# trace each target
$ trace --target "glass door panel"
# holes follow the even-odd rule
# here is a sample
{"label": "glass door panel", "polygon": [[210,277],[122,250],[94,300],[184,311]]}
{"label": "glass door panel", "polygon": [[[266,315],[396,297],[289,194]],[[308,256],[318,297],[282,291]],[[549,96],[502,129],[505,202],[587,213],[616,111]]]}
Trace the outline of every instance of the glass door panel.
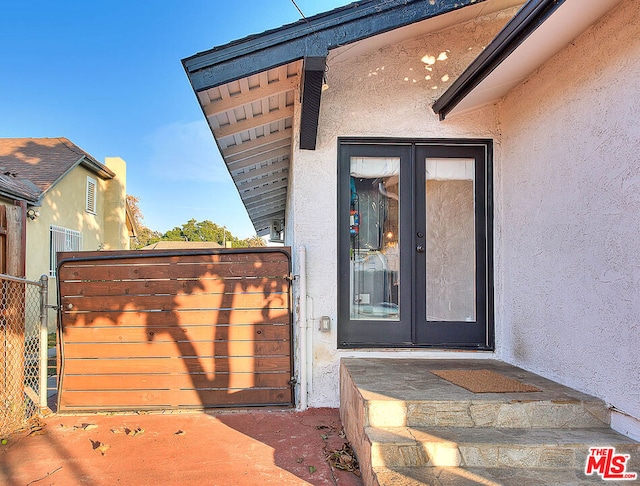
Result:
{"label": "glass door panel", "polygon": [[399,207],[400,157],[350,157],[350,206],[349,211],[350,255],[350,318],[354,320],[368,320],[372,319],[396,321],[400,320],[399,293]]}
{"label": "glass door panel", "polygon": [[412,346],[412,323],[413,307],[411,283],[414,271],[411,253],[403,247],[412,244],[412,153],[410,144],[352,143],[347,141],[340,144],[338,172],[338,342],[340,347]]}
{"label": "glass door panel", "polygon": [[471,158],[426,158],[425,163],[426,249],[426,298],[425,302],[427,321],[453,321],[476,322],[476,290],[475,199],[475,160]]}
{"label": "glass door panel", "polygon": [[416,146],[415,222],[416,250],[414,254],[416,269],[414,287],[415,303],[414,342],[418,344],[456,348],[489,349],[492,341],[489,298],[492,287],[487,270],[491,266],[488,248],[490,205],[487,197],[490,178],[488,152],[489,144],[479,143],[435,143]]}

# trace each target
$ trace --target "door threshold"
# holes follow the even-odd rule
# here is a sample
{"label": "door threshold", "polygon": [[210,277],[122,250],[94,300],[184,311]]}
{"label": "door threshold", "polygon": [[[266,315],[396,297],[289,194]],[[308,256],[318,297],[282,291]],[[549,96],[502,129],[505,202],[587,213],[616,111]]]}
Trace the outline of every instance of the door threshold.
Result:
{"label": "door threshold", "polygon": [[342,358],[391,358],[402,359],[406,358],[421,359],[497,359],[495,351],[489,350],[466,350],[444,349],[409,349],[387,348],[371,348],[363,349],[338,349],[339,356]]}

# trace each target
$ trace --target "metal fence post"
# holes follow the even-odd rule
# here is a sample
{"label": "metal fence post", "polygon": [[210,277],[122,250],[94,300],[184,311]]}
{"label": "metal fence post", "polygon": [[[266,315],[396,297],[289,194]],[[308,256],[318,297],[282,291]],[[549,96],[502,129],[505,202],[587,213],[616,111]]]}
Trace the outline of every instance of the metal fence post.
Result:
{"label": "metal fence post", "polygon": [[39,379],[39,404],[42,410],[47,406],[47,383],[48,361],[48,278],[45,274],[40,277],[40,334],[39,351],[40,356]]}

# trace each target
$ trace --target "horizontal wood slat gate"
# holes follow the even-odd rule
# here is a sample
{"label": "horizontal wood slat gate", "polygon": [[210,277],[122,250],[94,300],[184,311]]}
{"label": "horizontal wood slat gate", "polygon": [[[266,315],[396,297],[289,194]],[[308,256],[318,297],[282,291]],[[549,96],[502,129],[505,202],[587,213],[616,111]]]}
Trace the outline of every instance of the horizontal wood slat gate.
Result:
{"label": "horizontal wood slat gate", "polygon": [[139,410],[265,405],[293,405],[292,376],[291,262],[289,248],[172,251],[155,250],[58,253],[59,324],[61,364],[58,404],[58,411]]}

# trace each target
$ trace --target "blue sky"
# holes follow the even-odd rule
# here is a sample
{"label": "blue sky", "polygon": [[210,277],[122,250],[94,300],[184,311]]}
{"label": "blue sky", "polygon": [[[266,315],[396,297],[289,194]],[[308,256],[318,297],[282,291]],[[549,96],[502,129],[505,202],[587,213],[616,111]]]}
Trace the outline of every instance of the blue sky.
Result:
{"label": "blue sky", "polygon": [[[221,159],[181,64],[181,59],[230,41],[298,20],[301,16],[291,0],[81,0],[4,0],[0,9],[0,137],[66,137],[99,160],[104,161],[105,156],[121,156],[127,163],[127,192],[140,198],[146,226],[162,232],[181,225],[191,218],[208,219],[225,226],[236,236],[246,238],[255,233]],[[349,3],[345,0],[295,0],[306,17]]]}

